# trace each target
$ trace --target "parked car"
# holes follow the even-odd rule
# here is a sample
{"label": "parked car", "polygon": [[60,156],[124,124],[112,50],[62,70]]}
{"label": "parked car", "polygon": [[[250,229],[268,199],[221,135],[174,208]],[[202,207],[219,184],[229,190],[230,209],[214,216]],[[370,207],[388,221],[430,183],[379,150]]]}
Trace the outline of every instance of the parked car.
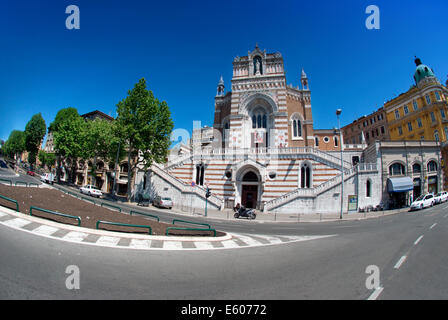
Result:
{"label": "parked car", "polygon": [[434,195],[430,193],[431,194],[422,195],[413,201],[410,209],[413,210],[423,209],[424,208],[433,206],[435,203]]}
{"label": "parked car", "polygon": [[448,200],[448,192],[444,191],[437,193],[434,198],[435,198],[435,203],[438,204],[445,202]]}
{"label": "parked car", "polygon": [[27,173],[27,175],[34,176],[35,176],[35,172],[34,172],[30,170],[28,170]]}
{"label": "parked car", "polygon": [[172,199],[168,197],[164,197],[156,196],[153,201],[153,205],[157,207],[164,207],[170,209],[173,207],[173,203]]}
{"label": "parked car", "polygon": [[43,173],[45,174],[41,175],[40,179],[41,181],[46,183],[53,184],[54,182],[54,175],[51,173]]}
{"label": "parked car", "polygon": [[92,185],[86,185],[82,187],[81,186],[80,191],[81,193],[91,195],[89,196],[94,196],[98,198],[100,198],[102,195],[102,193],[96,186]]}

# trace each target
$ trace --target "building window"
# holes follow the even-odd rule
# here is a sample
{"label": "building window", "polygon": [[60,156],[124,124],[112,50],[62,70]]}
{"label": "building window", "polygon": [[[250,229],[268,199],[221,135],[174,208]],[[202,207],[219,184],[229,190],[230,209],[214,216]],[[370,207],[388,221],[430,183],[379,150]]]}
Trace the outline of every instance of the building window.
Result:
{"label": "building window", "polygon": [[407,123],[408,129],[408,131],[411,132],[412,130],[412,123],[410,122]]}
{"label": "building window", "polygon": [[338,147],[338,138],[336,135],[334,138],[334,146],[337,147]]}
{"label": "building window", "polygon": [[435,141],[439,142],[439,135],[438,130],[435,130],[434,133],[434,137]]}
{"label": "building window", "polygon": [[327,136],[323,138],[323,140],[326,144],[327,143],[329,142],[329,138]]}
{"label": "building window", "polygon": [[385,130],[384,126],[381,126],[381,134],[385,134]]}
{"label": "building window", "polygon": [[428,162],[427,167],[428,172],[433,172],[437,171],[437,163],[433,160],[432,160]]}
{"label": "building window", "polygon": [[408,107],[406,104],[404,107],[404,113],[405,115],[409,113]]}
{"label": "building window", "polygon": [[315,146],[318,147],[319,145],[319,138],[317,137],[315,137]]}
{"label": "building window", "polygon": [[379,132],[377,127],[375,130],[376,132],[376,136],[379,136]]}
{"label": "building window", "polygon": [[423,134],[420,138],[421,140],[425,140],[425,136]]}
{"label": "building window", "polygon": [[200,185],[202,186],[204,182],[205,170],[205,166],[202,164],[196,166],[196,185]]}
{"label": "building window", "polygon": [[368,131],[366,134],[366,140],[369,140],[369,136],[370,138]]}
{"label": "building window", "polygon": [[414,100],[413,103],[413,107],[414,111],[418,110],[418,106],[417,101]]}
{"label": "building window", "polygon": [[430,115],[432,123],[433,122],[437,121],[436,120],[434,112],[431,112]]}
{"label": "building window", "polygon": [[418,127],[421,128],[422,126],[422,122],[421,118],[418,118],[417,121]]}
{"label": "building window", "polygon": [[267,126],[267,118],[266,114],[262,111],[261,110],[257,110],[257,111],[252,117],[252,128],[266,128]]}
{"label": "building window", "polygon": [[437,91],[435,92],[436,100],[438,101],[442,100],[441,99],[440,93]]}
{"label": "building window", "polygon": [[395,118],[398,119],[400,118],[400,114],[398,109],[396,110],[395,111]]}
{"label": "building window", "polygon": [[414,174],[417,173],[421,173],[421,165],[417,163],[415,163],[414,165],[413,163],[412,169]]}
{"label": "building window", "polygon": [[371,197],[371,181],[369,180],[367,180],[366,185],[366,197]]}
{"label": "building window", "polygon": [[303,188],[310,188],[311,184],[311,170],[307,163],[303,164],[300,170],[300,187]]}
{"label": "building window", "polygon": [[445,139],[446,140],[448,140],[448,127],[444,127]]}
{"label": "building window", "polygon": [[293,137],[301,137],[302,135],[302,128],[301,121],[298,119],[294,119],[293,122]]}
{"label": "building window", "polygon": [[401,125],[400,127],[399,125],[398,130],[399,135],[402,135],[403,133]]}
{"label": "building window", "polygon": [[428,94],[425,96],[426,102],[428,105],[431,104],[431,100],[429,95]]}
{"label": "building window", "polygon": [[444,109],[440,109],[441,116],[444,120],[446,117]]}
{"label": "building window", "polygon": [[400,163],[393,163],[389,168],[389,174],[393,176],[396,175],[405,175],[405,166]]}

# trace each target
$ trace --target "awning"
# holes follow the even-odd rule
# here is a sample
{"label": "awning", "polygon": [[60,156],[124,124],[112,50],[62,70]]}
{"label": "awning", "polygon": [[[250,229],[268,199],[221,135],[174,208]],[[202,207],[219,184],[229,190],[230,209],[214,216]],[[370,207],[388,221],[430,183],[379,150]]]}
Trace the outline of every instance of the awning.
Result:
{"label": "awning", "polygon": [[406,192],[412,190],[413,190],[414,184],[411,178],[409,177],[396,177],[392,178],[388,178],[387,183],[387,189],[389,193],[394,192]]}

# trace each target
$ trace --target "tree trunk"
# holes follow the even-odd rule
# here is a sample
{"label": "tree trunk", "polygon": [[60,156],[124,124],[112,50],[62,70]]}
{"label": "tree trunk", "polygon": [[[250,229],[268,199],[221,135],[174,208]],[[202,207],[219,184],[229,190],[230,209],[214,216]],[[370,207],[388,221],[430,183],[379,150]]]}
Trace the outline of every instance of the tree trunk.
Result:
{"label": "tree trunk", "polygon": [[131,162],[131,149],[132,146],[131,143],[128,152],[128,174],[127,191],[127,201],[130,202],[131,194],[131,187],[130,189],[131,183],[131,179],[132,175],[131,173],[132,169]]}

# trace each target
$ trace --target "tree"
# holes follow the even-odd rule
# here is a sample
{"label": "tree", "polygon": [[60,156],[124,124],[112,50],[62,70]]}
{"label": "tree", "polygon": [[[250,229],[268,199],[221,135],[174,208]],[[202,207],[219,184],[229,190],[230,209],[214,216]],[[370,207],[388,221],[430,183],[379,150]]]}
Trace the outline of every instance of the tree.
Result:
{"label": "tree", "polygon": [[17,130],[13,130],[10,134],[7,141],[5,143],[3,147],[4,149],[4,153],[12,158],[17,158],[21,153],[25,151],[25,134],[23,131]]}
{"label": "tree", "polygon": [[48,153],[42,150],[39,150],[38,157],[43,167],[48,166],[49,170],[54,165],[56,161],[56,157],[54,153]]}
{"label": "tree", "polygon": [[86,122],[86,128],[83,135],[83,148],[81,157],[85,160],[92,159],[93,157],[93,164],[91,173],[93,180],[92,184],[96,185],[96,169],[97,159],[100,158],[105,162],[115,161],[117,150],[119,145],[121,146],[119,154],[122,158],[124,153],[123,144],[120,144],[120,138],[116,135],[117,131],[115,128],[115,123],[104,119],[94,119],[96,120]]}
{"label": "tree", "polygon": [[82,155],[83,147],[83,138],[86,122],[80,116],[75,108],[70,107],[59,110],[54,120],[49,127],[49,132],[52,132],[54,137],[55,152],[57,157],[57,172],[56,170],[57,181],[60,182],[61,164],[64,159],[70,162],[71,167],[69,179],[72,183],[76,168],[76,159]]}
{"label": "tree", "polygon": [[165,101],[161,102],[156,98],[151,91],[146,89],[146,81],[143,77],[134,87],[132,90],[128,91],[128,96],[117,104],[117,130],[119,134],[125,142],[128,155],[128,192],[127,197],[129,202],[131,195],[131,186],[134,171],[139,165],[143,165],[145,170],[155,162],[164,162],[167,155],[170,142],[170,137],[173,127],[173,123],[168,105]]}
{"label": "tree", "polygon": [[41,113],[37,113],[39,114],[35,114],[27,124],[25,128],[25,149],[29,152],[28,161],[33,167],[36,161],[36,157],[41,143],[46,133],[46,125]]}

